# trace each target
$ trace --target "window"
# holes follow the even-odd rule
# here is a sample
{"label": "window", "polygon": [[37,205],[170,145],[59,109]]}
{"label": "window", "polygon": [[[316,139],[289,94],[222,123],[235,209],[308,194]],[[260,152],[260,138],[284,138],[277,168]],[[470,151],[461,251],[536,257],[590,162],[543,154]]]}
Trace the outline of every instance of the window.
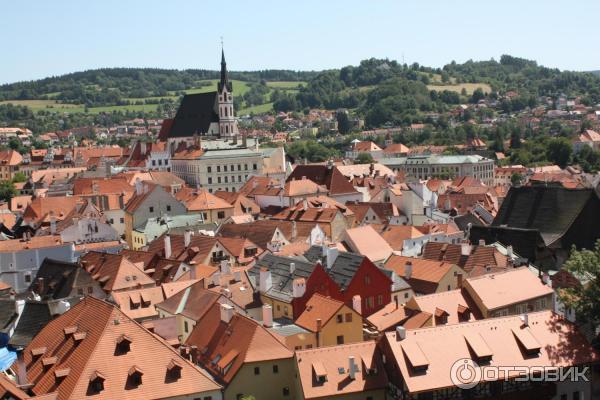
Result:
{"label": "window", "polygon": [[407,299],[409,298],[409,292],[405,292],[404,294],[404,298]]}
{"label": "window", "polygon": [[227,172],[228,171],[228,167],[229,166],[225,165],[224,165],[223,169],[224,167],[224,172]]}
{"label": "window", "polygon": [[346,313],[345,316],[345,321],[348,322],[352,322],[352,313]]}
{"label": "window", "polygon": [[338,323],[342,323],[343,321],[343,316],[342,314],[338,314],[337,316],[336,314],[336,322]]}
{"label": "window", "polygon": [[222,219],[225,218],[225,212],[223,211],[219,211],[217,215],[218,219]]}
{"label": "window", "polygon": [[207,167],[207,172],[210,173],[212,172],[212,167],[210,166]]}
{"label": "window", "polygon": [[374,298],[371,296],[366,299],[367,308],[373,308],[374,306]]}
{"label": "window", "polygon": [[114,220],[112,218],[109,220],[109,224],[112,224],[110,225],[114,224]]}
{"label": "window", "polygon": [[248,170],[248,166],[246,163],[244,166],[244,170]]}
{"label": "window", "polygon": [[255,162],[253,165],[253,170],[257,170],[257,165]]}
{"label": "window", "polygon": [[344,337],[343,335],[339,335],[338,337],[337,335],[336,341],[337,339],[337,344],[340,345],[344,344]]}
{"label": "window", "polygon": [[171,211],[171,206],[169,205],[167,205],[166,208],[167,211]]}
{"label": "window", "polygon": [[272,370],[273,368],[273,373],[276,374],[278,373],[278,365],[273,365]]}
{"label": "window", "polygon": [[154,212],[154,207],[152,206],[149,207],[149,212],[152,213]]}
{"label": "window", "polygon": [[561,400],[568,400],[568,395],[566,394],[561,394],[560,399]]}
{"label": "window", "polygon": [[282,391],[283,392],[283,396],[288,396],[290,395],[290,391],[288,387],[284,387]]}
{"label": "window", "polygon": [[573,394],[572,399],[575,400],[579,400],[580,398],[580,392],[578,391],[574,391]]}
{"label": "window", "polygon": [[155,166],[156,165],[156,161],[154,160],[152,160],[152,166]]}
{"label": "window", "polygon": [[240,171],[241,171],[241,164],[238,164],[237,166],[237,170]]}
{"label": "window", "polygon": [[447,287],[447,291],[450,291],[451,289],[451,285],[448,285]]}
{"label": "window", "polygon": [[184,321],[184,330],[187,334],[189,330],[188,322],[186,321]]}
{"label": "window", "polygon": [[377,298],[377,303],[379,306],[383,304],[383,295],[378,295]]}
{"label": "window", "polygon": [[77,291],[78,295],[82,295],[84,294],[84,290],[82,288],[78,288]]}
{"label": "window", "polygon": [[30,274],[25,274],[24,276],[24,280],[26,283],[30,283],[32,279],[32,275]]}
{"label": "window", "polygon": [[370,277],[369,275],[365,275],[364,279],[365,285],[370,285],[371,281]]}
{"label": "window", "polygon": [[[124,223],[124,218],[120,218],[120,223]],[[112,222],[112,219],[111,220]]]}
{"label": "window", "polygon": [[220,185],[221,181],[221,177],[217,177],[217,181]]}
{"label": "window", "polygon": [[208,184],[212,184],[212,177],[208,177]]}
{"label": "window", "polygon": [[228,183],[228,176],[225,176],[224,178],[224,182],[227,183]]}
{"label": "window", "polygon": [[92,294],[93,292],[93,287],[91,286],[87,288],[87,290],[88,294]]}
{"label": "window", "polygon": [[254,375],[260,375],[260,367],[254,367]]}

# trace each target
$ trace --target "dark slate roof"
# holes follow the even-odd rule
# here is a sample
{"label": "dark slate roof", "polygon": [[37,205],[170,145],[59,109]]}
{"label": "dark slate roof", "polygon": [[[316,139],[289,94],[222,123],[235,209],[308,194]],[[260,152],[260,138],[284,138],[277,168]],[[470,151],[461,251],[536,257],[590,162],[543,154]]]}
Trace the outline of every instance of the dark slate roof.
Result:
{"label": "dark slate roof", "polygon": [[195,134],[201,134],[207,132],[212,122],[219,122],[219,117],[215,110],[215,104],[217,96],[217,92],[208,92],[206,93],[189,94],[184,96],[174,119],[169,133],[169,137],[189,137]]}
{"label": "dark slate roof", "polygon": [[[292,283],[294,279],[299,278],[307,279],[312,273],[316,265],[311,262],[306,262],[295,258],[289,257],[276,256],[270,253],[268,253],[257,261],[248,273],[255,287],[258,287],[260,270],[263,266],[271,270],[272,287],[267,294],[275,298],[288,302],[292,299]],[[295,269],[293,274],[290,274],[290,263],[295,263]]]}
{"label": "dark slate roof", "polygon": [[470,223],[473,226],[484,226],[483,222],[479,218],[473,214],[469,212],[469,213],[460,216],[454,217],[454,221],[460,231],[466,232]]}
{"label": "dark slate roof", "polygon": [[311,246],[304,255],[309,261],[316,262],[321,259],[321,264],[325,267],[327,272],[340,288],[342,290],[346,289],[346,288],[354,276],[354,275],[366,257],[355,253],[347,252],[339,252],[337,257],[330,269],[326,269],[327,263],[327,257],[322,255],[322,247],[318,246]]}
{"label": "dark slate roof", "polygon": [[9,329],[12,325],[17,315],[15,311],[15,300],[2,299],[0,302],[0,331],[5,331]]}
{"label": "dark slate roof", "polygon": [[492,224],[494,226],[504,226],[527,229],[538,229],[547,247],[559,241],[573,227],[569,240],[561,242],[561,246],[565,247],[574,244],[581,246],[593,245],[594,240],[600,236],[600,229],[597,222],[600,217],[600,201],[593,189],[569,189],[556,187],[536,186],[528,186],[510,189],[497,215]]}
{"label": "dark slate roof", "polygon": [[32,340],[45,326],[52,318],[47,302],[41,302],[27,301],[18,322],[13,335],[9,341],[10,345],[18,348],[27,346]]}
{"label": "dark slate roof", "polygon": [[[94,284],[94,281],[88,272],[81,268],[78,264],[55,260],[46,258],[42,263],[32,284],[30,289],[41,296],[44,299],[52,299],[56,300],[66,298],[71,294],[73,287],[88,286]],[[40,278],[43,278],[43,285],[40,285]]]}
{"label": "dark slate roof", "polygon": [[535,263],[537,254],[536,250],[541,246],[543,247],[544,243],[539,231],[536,229],[525,229],[508,227],[488,226],[490,227],[473,225],[470,230],[469,237],[472,243],[477,243],[483,239],[487,245],[499,242],[505,246],[511,245],[515,253],[523,257],[527,258],[529,262]]}

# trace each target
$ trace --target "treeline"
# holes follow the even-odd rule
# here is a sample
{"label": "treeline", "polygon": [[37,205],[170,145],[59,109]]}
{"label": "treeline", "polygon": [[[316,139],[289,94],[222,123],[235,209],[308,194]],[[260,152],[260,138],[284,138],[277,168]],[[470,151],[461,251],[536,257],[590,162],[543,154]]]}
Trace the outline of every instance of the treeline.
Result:
{"label": "treeline", "polygon": [[[461,64],[453,62],[439,69],[428,68],[415,63],[409,66],[385,59],[371,59],[362,61],[358,67],[350,66],[337,70],[324,71],[314,78],[296,94],[282,94],[274,101],[274,110],[279,111],[302,110],[308,108],[325,108],[329,109],[346,108],[356,109],[370,127],[380,126],[386,123],[395,124],[421,121],[426,113],[445,111],[450,106],[465,102],[476,102],[483,98],[499,99],[501,94],[511,91],[517,92],[518,96],[508,100],[502,99],[500,106],[502,111],[508,113],[536,106],[538,96],[550,96],[555,98],[562,94],[569,96],[582,96],[583,104],[595,104],[600,102],[600,77],[590,73],[561,71],[540,66],[534,61],[503,55],[499,61],[494,60],[477,62],[471,61]],[[475,83],[488,84],[492,89],[491,93],[484,93],[481,89],[470,95],[465,92],[428,90],[427,84],[456,84]]]}
{"label": "treeline", "polygon": [[[125,104],[125,98],[139,98],[165,96],[171,92],[176,92],[207,84],[202,80],[219,79],[220,75],[219,71],[194,69],[182,70],[176,70],[145,68],[106,68],[73,73],[39,80],[0,85],[0,101],[11,100],[55,99],[66,103],[83,104],[89,106],[120,105]],[[316,76],[316,72],[308,72],[285,70],[265,70],[261,71],[233,71],[229,73],[230,78],[253,82],[258,82],[262,80],[287,81],[301,81],[308,80]]]}

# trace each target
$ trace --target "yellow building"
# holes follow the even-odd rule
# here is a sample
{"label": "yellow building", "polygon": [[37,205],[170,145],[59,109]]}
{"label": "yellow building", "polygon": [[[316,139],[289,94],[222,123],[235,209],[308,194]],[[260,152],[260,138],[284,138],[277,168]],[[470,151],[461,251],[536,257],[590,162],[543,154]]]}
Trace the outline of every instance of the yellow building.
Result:
{"label": "yellow building", "polygon": [[6,150],[0,152],[0,180],[5,181],[13,179],[16,172],[18,172],[19,166],[22,161],[22,156],[17,151],[13,150]]}
{"label": "yellow building", "polygon": [[319,294],[314,294],[307,303],[305,310],[296,320],[295,324],[310,331],[315,333],[317,347],[338,345],[363,341],[363,324],[362,317],[359,313],[342,302]]}

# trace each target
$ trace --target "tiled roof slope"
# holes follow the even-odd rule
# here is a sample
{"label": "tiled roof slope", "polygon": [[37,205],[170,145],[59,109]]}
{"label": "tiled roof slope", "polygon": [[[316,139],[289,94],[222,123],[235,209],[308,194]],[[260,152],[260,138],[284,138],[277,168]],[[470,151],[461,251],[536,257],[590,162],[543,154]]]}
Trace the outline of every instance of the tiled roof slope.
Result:
{"label": "tiled roof slope", "polygon": [[[49,323],[35,338],[23,353],[29,382],[33,382],[32,392],[37,395],[57,390],[59,399],[78,399],[91,398],[114,399],[124,398],[131,399],[166,398],[196,394],[202,392],[220,390],[219,386],[204,372],[179,356],[176,350],[126,316],[117,307],[91,297],[87,297],[68,312]],[[129,375],[135,367],[143,371],[142,384],[133,387],[128,380]],[[95,377],[103,378],[103,390],[98,394],[90,388],[90,381]],[[174,365],[181,370],[178,378],[168,374],[168,368]],[[129,350],[117,350],[117,343],[124,340],[129,341]],[[41,356],[33,356],[33,350],[44,352]],[[57,379],[57,375],[63,375],[62,381]]]}

